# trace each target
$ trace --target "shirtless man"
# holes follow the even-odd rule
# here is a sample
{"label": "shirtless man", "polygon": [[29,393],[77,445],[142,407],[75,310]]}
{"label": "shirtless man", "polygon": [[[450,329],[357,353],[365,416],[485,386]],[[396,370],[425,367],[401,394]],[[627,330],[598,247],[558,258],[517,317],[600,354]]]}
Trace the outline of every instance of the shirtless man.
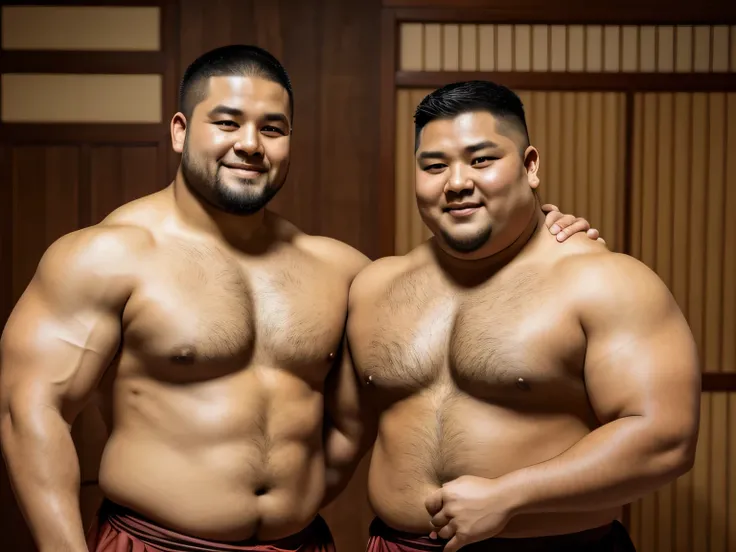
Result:
{"label": "shirtless man", "polygon": [[[288,170],[292,107],[291,84],[282,66],[269,54],[254,47],[234,46],[207,53],[192,64],[183,77],[180,112],[171,121],[173,148],[183,154],[176,180],[162,191],[124,205],[99,224],[66,235],[50,246],[4,329],[0,351],[0,422],[4,455],[18,500],[41,552],[69,552],[143,549],[251,550],[268,541],[269,550],[331,550],[331,534],[317,514],[326,492],[325,456],[340,460],[345,441],[337,429],[323,433],[325,377],[339,361],[351,280],[369,261],[355,249],[331,239],[306,235],[264,208],[283,185]],[[79,511],[79,467],[69,427],[93,395],[97,395],[110,432],[99,470],[99,485],[106,499],[87,543]],[[588,229],[578,221],[572,230]]]}
{"label": "shirtless man", "polygon": [[523,108],[514,92],[486,81],[453,84],[427,95],[416,111],[416,197],[422,217],[435,236],[405,256],[380,259],[355,278],[350,294],[347,336],[357,378],[344,377],[343,396],[360,396],[360,406],[341,411],[353,423],[356,448],[364,451],[375,439],[369,471],[369,499],[377,517],[371,527],[370,552],[454,551],[559,550],[634,550],[625,529],[616,521],[623,506],[678,477],[692,467],[699,421],[700,374],[694,341],[684,317],[663,282],[641,262],[576,235],[561,247],[543,227],[543,215],[537,200],[539,153],[529,143]]}

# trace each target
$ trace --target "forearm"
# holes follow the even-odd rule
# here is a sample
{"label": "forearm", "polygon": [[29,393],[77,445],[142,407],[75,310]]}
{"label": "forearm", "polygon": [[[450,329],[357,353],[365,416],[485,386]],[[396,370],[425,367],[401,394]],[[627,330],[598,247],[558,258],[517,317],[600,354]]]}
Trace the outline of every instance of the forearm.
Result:
{"label": "forearm", "polygon": [[47,406],[38,406],[33,409],[27,408],[7,411],[2,418],[2,448],[14,491],[40,552],[81,552],[87,550],[79,505],[79,483],[80,479],[78,459],[68,426],[58,412]]}
{"label": "forearm", "polygon": [[692,447],[673,437],[665,438],[643,417],[633,416],[614,421],[595,430],[564,453],[548,461],[512,472],[500,478],[500,483],[508,486],[509,492],[517,498],[513,509],[516,514],[586,511],[623,506],[660,487],[690,469],[692,461]]}

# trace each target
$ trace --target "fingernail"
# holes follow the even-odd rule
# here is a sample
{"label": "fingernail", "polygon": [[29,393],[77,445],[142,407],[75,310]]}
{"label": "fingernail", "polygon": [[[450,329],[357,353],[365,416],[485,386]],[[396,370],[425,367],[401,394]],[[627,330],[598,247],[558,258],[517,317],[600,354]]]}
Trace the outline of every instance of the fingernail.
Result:
{"label": "fingernail", "polygon": [[554,224],[550,229],[550,230],[553,234],[557,234],[560,230],[560,227],[556,224]]}
{"label": "fingernail", "polygon": [[429,539],[435,540],[437,539],[437,535],[436,532],[431,532],[429,537],[431,538]]}
{"label": "fingernail", "polygon": [[558,234],[556,238],[557,238],[558,241],[563,241],[565,236],[564,234]]}

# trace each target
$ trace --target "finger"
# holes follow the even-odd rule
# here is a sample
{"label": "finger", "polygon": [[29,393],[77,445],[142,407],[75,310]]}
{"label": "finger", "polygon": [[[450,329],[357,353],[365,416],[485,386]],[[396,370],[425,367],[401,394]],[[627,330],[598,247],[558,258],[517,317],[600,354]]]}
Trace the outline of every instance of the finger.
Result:
{"label": "finger", "polygon": [[442,489],[438,489],[429,495],[425,501],[425,507],[430,515],[430,516],[434,516],[442,510]]}
{"label": "finger", "polygon": [[551,212],[558,212],[560,211],[558,207],[556,205],[547,203],[541,206],[542,211],[546,213]]}
{"label": "finger", "polygon": [[441,530],[437,531],[437,535],[442,539],[447,540],[452,539],[456,533],[456,529],[453,523],[451,523],[444,526]]}
{"label": "finger", "polygon": [[570,227],[572,225],[578,220],[574,215],[560,213],[555,222],[550,228],[550,232],[553,234],[557,234],[563,230]]}
{"label": "finger", "polygon": [[463,546],[459,540],[458,537],[455,536],[446,544],[444,548],[444,552],[455,552],[461,548]]}
{"label": "finger", "polygon": [[545,217],[545,224],[550,230],[553,234],[557,233],[562,228],[557,224],[562,217],[566,216],[558,211],[554,211],[549,213]]}
{"label": "finger", "polygon": [[589,239],[596,240],[599,238],[599,230],[594,228],[590,228],[586,233]]}
{"label": "finger", "polygon": [[590,227],[589,222],[584,219],[577,219],[576,221],[565,228],[556,235],[557,240],[561,242],[578,232],[586,232]]}
{"label": "finger", "polygon": [[602,244],[607,245],[606,241],[601,237],[598,237],[596,241],[602,243]]}
{"label": "finger", "polygon": [[436,529],[439,529],[446,526],[450,521],[450,517],[446,514],[444,510],[442,510],[432,517],[431,522],[432,526]]}

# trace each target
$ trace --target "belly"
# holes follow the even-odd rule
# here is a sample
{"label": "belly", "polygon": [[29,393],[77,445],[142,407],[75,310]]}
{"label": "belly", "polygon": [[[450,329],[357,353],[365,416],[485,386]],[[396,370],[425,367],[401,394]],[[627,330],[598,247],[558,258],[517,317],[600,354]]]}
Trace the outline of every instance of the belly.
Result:
{"label": "belly", "polygon": [[324,463],[321,440],[323,400],[321,394],[292,378],[273,373],[272,389],[265,389],[252,378],[208,384],[191,389],[158,388],[154,385],[121,385],[117,392],[113,430],[104,452],[100,468],[100,487],[106,497],[174,530],[197,537],[226,541],[244,540],[253,537],[263,540],[277,539],[297,532],[308,525],[317,513],[324,491]]}
{"label": "belly", "polygon": [[[481,402],[466,396],[440,399],[424,395],[413,397],[395,405],[382,415],[378,438],[373,450],[369,474],[369,498],[376,515],[393,528],[407,532],[428,534],[431,529],[430,518],[424,506],[426,497],[445,483],[463,475],[494,478],[518,469],[553,458],[584,437],[590,430],[580,419],[570,415],[555,416],[547,412],[540,414],[523,414]],[[513,518],[500,537],[522,537],[567,533],[604,525],[617,517],[618,510],[567,514],[524,515]]]}

